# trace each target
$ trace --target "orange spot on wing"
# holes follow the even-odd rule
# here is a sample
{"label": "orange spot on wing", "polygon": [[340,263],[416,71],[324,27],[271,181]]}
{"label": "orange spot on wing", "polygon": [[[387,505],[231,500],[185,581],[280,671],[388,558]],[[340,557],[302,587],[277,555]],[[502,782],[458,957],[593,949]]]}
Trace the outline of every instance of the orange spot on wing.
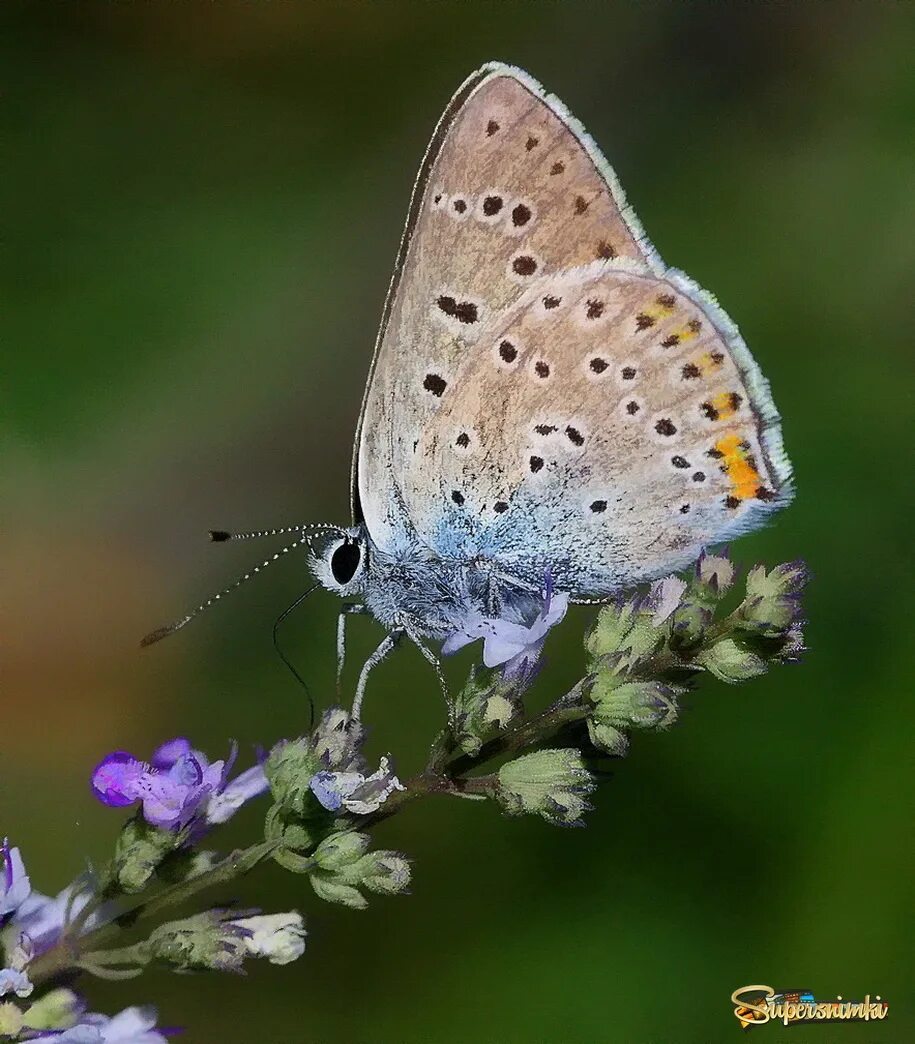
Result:
{"label": "orange spot on wing", "polygon": [[721,456],[722,467],[731,483],[731,494],[739,500],[747,499],[755,496],[760,484],[760,476],[741,437],[736,434],[728,434],[716,441],[714,448]]}

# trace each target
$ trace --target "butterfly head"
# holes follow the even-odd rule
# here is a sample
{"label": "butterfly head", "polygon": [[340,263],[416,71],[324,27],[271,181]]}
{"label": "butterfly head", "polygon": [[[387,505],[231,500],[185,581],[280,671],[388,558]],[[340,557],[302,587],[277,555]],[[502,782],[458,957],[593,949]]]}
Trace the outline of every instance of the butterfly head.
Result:
{"label": "butterfly head", "polygon": [[343,597],[352,596],[363,592],[367,562],[367,542],[362,525],[348,528],[329,528],[308,537],[307,541],[310,552],[309,565],[316,578],[323,587]]}

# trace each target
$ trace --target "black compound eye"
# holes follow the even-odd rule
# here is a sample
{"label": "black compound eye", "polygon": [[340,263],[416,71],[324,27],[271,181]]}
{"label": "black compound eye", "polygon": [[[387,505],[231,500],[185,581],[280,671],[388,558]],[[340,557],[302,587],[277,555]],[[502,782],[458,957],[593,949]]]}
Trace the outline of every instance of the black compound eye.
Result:
{"label": "black compound eye", "polygon": [[361,559],[361,550],[358,543],[347,541],[338,546],[332,554],[330,564],[332,574],[336,582],[342,585],[351,581],[359,567]]}

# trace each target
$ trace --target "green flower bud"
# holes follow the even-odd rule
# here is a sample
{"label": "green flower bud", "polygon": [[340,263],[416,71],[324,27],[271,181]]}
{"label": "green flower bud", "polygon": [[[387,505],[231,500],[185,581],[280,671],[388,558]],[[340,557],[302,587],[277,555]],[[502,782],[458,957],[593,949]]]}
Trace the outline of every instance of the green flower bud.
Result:
{"label": "green flower bud", "polygon": [[23,1013],[14,1002],[0,1002],[0,1037],[16,1038],[24,1025]]}
{"label": "green flower bud", "polygon": [[274,851],[272,857],[280,865],[293,873],[307,873],[313,868],[314,862],[312,857],[300,854],[306,852],[313,844],[312,834],[297,815],[279,804],[274,804],[268,811],[265,823],[265,839],[269,841],[282,841],[282,846]]}
{"label": "green flower bud", "polygon": [[607,656],[621,652],[623,645],[636,620],[637,615],[633,599],[620,606],[612,603],[603,607],[598,614],[594,627],[586,638],[585,647],[589,654],[595,658]]}
{"label": "green flower bud", "polygon": [[272,749],[264,765],[264,769],[275,801],[287,809],[303,814],[317,804],[309,787],[312,776],[324,766],[314,751],[308,738],[301,737],[293,741],[282,741]]}
{"label": "green flower bud", "polygon": [[765,673],[767,665],[759,656],[742,646],[732,639],[727,638],[719,641],[708,649],[701,650],[695,657],[695,662],[723,681],[730,683],[737,683]]}
{"label": "green flower bud", "polygon": [[319,767],[334,771],[346,771],[360,768],[361,751],[365,738],[365,730],[361,723],[353,720],[349,712],[339,707],[333,707],[325,711],[318,725],[314,730],[311,741],[312,750],[321,763]]}
{"label": "green flower bud", "polygon": [[454,701],[454,728],[457,745],[462,752],[475,756],[479,753],[484,740],[498,729],[503,729],[517,716],[521,709],[520,695],[516,687],[506,682],[498,672],[489,672],[474,667],[467,682]]}
{"label": "green flower bud", "polygon": [[347,906],[354,909],[363,909],[367,907],[367,901],[358,889],[342,882],[335,876],[317,873],[313,873],[310,877],[310,881],[317,896],[326,901]]}
{"label": "green flower bud", "polygon": [[740,616],[748,629],[766,637],[780,637],[799,621],[800,611],[800,592],[807,579],[807,572],[802,563],[794,562],[777,566],[767,573],[764,567],[759,565],[750,570],[747,577],[747,595],[740,608]]}
{"label": "green flower bud", "polygon": [[379,894],[394,895],[405,891],[410,883],[411,872],[408,860],[402,854],[389,850],[381,850],[364,855],[352,868],[345,870],[346,878],[358,876],[359,883],[371,891]]}
{"label": "green flower bud", "polygon": [[[245,930],[232,923],[230,912],[213,910],[178,921],[167,923],[155,929],[142,949],[148,954],[147,959],[154,958],[174,966],[179,970],[206,969],[221,971],[240,972],[246,955]],[[137,947],[138,954],[142,947]]]}
{"label": "green flower bud", "polygon": [[715,600],[725,594],[732,586],[735,576],[735,570],[732,562],[726,556],[713,554],[702,554],[696,565],[696,576],[693,586],[694,591],[708,599]]}
{"label": "green flower bud", "polygon": [[586,799],[594,786],[593,778],[585,768],[580,752],[574,749],[547,749],[522,756],[504,764],[498,771],[498,785],[495,795],[505,810],[512,814],[532,813],[540,815],[549,822],[561,825],[577,824],[589,806]]}
{"label": "green flower bud", "polygon": [[316,850],[313,857],[316,865],[322,870],[333,872],[355,862],[364,856],[370,844],[370,835],[353,831],[346,831],[333,834],[323,840]]}
{"label": "green flower bud", "polygon": [[604,677],[599,677],[591,691],[591,699],[595,706],[594,716],[598,721],[616,728],[631,726],[647,728],[668,727],[676,720],[676,689],[657,681],[643,682],[626,682],[621,684],[609,685]]}
{"label": "green flower bud", "polygon": [[126,823],[117,839],[114,857],[108,869],[107,889],[113,885],[122,892],[132,894],[140,891],[147,885],[159,866],[167,856],[178,850],[185,839],[185,832],[162,830],[147,823],[138,815]]}
{"label": "green flower bud", "polygon": [[[71,990],[64,988],[57,988],[48,992],[32,1004],[22,1018],[23,1027],[33,1030],[60,1030],[67,1029],[75,1025],[82,1011],[82,1004],[78,996]],[[0,1024],[0,1034],[6,1032]]]}
{"label": "green flower bud", "polygon": [[671,617],[671,624],[672,634],[678,643],[688,645],[698,643],[714,619],[714,611],[701,601],[687,596]]}
{"label": "green flower bud", "polygon": [[624,756],[628,749],[628,739],[623,733],[613,726],[591,717],[587,721],[589,736],[592,743],[596,748],[614,756]]}

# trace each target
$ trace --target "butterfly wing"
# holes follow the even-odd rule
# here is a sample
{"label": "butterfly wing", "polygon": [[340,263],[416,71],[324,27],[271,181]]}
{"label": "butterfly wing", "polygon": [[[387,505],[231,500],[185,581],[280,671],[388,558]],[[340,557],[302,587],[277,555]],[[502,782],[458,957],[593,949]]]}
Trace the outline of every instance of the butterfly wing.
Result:
{"label": "butterfly wing", "polygon": [[485,327],[478,342],[460,361],[433,417],[426,422],[400,482],[403,504],[422,541],[460,559],[486,559],[505,575],[538,586],[549,567],[558,587],[577,596],[599,596],[686,565],[705,547],[755,527],[790,497],[790,469],[782,448],[777,417],[766,384],[732,323],[710,297],[677,271],[658,276],[637,264],[611,259],[540,278],[499,320]]}
{"label": "butterfly wing", "polygon": [[353,472],[353,504],[356,521],[364,520],[376,545],[393,552],[421,541],[440,554],[450,550],[432,537],[446,510],[436,487],[416,488],[417,445],[453,392],[455,377],[475,350],[481,333],[543,276],[600,259],[627,259],[651,272],[664,268],[627,205],[613,173],[594,144],[561,104],[520,70],[493,63],[471,76],[453,98],[433,137],[418,178],[382,322],[357,433]]}

